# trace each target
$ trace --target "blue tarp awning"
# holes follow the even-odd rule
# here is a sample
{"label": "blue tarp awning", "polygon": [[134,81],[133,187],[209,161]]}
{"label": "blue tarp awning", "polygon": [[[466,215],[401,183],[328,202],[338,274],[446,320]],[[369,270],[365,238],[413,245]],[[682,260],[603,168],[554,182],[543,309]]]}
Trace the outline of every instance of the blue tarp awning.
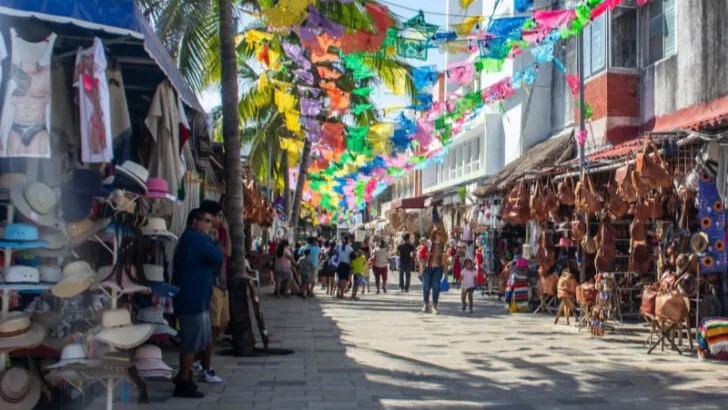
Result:
{"label": "blue tarp awning", "polygon": [[146,52],[156,63],[173,85],[187,105],[200,112],[204,112],[196,96],[192,91],[172,59],[148,22],[136,5],[133,0],[0,0],[0,14],[15,17],[30,17],[53,23],[70,24],[90,30],[98,30],[113,34],[137,38],[142,42]]}

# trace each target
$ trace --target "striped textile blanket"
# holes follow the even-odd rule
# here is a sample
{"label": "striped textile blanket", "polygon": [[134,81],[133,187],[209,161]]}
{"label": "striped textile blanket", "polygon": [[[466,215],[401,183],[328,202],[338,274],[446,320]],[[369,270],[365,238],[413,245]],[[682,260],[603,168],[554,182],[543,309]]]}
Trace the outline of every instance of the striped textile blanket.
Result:
{"label": "striped textile blanket", "polygon": [[709,317],[703,319],[698,329],[697,336],[698,353],[700,357],[707,357],[716,358],[722,360],[728,360],[728,318],[722,317]]}
{"label": "striped textile blanket", "polygon": [[509,279],[506,285],[505,294],[505,300],[510,305],[513,301],[515,304],[515,310],[519,312],[528,312],[529,296],[529,286],[526,280]]}

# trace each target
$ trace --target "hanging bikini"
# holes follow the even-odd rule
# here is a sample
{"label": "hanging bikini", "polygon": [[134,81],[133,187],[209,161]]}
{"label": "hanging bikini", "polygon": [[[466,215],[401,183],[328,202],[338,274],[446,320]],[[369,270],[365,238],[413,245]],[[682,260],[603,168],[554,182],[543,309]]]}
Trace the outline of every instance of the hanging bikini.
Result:
{"label": "hanging bikini", "polygon": [[10,70],[6,88],[0,127],[0,157],[31,157],[50,158],[51,154],[50,144],[51,92],[51,57],[56,36],[53,32],[44,40],[34,43],[23,40],[14,29],[10,29],[12,49]]}

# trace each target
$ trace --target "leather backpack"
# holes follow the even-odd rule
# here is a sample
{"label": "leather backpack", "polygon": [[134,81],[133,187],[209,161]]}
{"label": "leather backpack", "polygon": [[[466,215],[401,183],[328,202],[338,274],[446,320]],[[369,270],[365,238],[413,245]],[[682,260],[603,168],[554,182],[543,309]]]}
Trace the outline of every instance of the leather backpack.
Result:
{"label": "leather backpack", "polygon": [[576,208],[588,213],[597,213],[602,207],[599,197],[593,188],[592,182],[588,174],[583,174],[581,180],[577,183],[576,192]]}
{"label": "leather backpack", "polygon": [[557,214],[559,207],[559,200],[554,192],[550,183],[547,183],[543,188],[543,194],[544,208],[548,214]]}
{"label": "leather backpack", "polygon": [[626,203],[633,203],[639,199],[637,188],[634,184],[634,179],[633,177],[634,169],[632,165],[625,165],[625,166],[618,168],[615,173],[615,180],[617,184],[617,193]]}
{"label": "leather backpack", "polygon": [[509,204],[509,212],[507,216],[508,220],[515,224],[523,225],[529,220],[530,214],[530,209],[529,204],[530,196],[527,187],[522,179],[511,191],[508,198]]}
{"label": "leather backpack", "polygon": [[538,222],[542,222],[547,218],[548,214],[548,210],[545,209],[545,205],[544,201],[542,188],[540,183],[538,180],[534,186],[534,191],[530,198],[529,204],[530,210],[530,219]]}
{"label": "leather backpack", "polygon": [[[635,157],[635,168],[641,179],[645,181],[651,188],[665,188],[672,185],[673,179],[667,163],[662,157],[653,141],[648,141],[645,145],[642,152]],[[652,150],[652,155],[649,154]]]}
{"label": "leather backpack", "polygon": [[616,185],[610,182],[607,188],[608,200],[608,204],[607,206],[610,217],[614,220],[621,219],[627,212],[629,208],[629,204],[618,194],[618,189]]}
{"label": "leather backpack", "polygon": [[557,196],[560,203],[569,206],[574,205],[576,200],[574,190],[573,180],[571,178],[565,179],[558,184],[557,191]]}

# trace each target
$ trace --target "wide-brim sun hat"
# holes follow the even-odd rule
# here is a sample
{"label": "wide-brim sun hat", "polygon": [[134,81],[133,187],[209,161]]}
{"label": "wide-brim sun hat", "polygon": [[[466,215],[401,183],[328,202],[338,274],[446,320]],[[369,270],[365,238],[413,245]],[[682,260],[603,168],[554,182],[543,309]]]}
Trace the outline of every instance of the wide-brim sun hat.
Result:
{"label": "wide-brim sun hat", "polygon": [[40,400],[41,390],[40,380],[32,373],[25,369],[17,367],[13,367],[8,369],[0,374],[0,409],[5,410],[32,410]]}
{"label": "wide-brim sun hat", "polygon": [[166,222],[163,218],[157,217],[148,217],[146,223],[141,229],[143,235],[146,236],[157,237],[161,237],[176,240],[179,238],[168,230]]}
{"label": "wide-brim sun hat", "polygon": [[166,364],[163,360],[161,351],[159,347],[154,345],[149,344],[137,348],[133,357],[134,364],[139,371],[144,372],[171,372],[173,369]]}
{"label": "wide-brim sun hat", "polygon": [[63,279],[52,287],[51,291],[54,296],[61,298],[69,298],[74,297],[82,293],[90,287],[94,283],[95,273],[87,262],[83,261],[75,261],[66,265],[63,270]]}
{"label": "wide-brim sun hat", "polygon": [[125,309],[114,309],[105,311],[102,316],[102,330],[97,333],[93,338],[114,347],[122,349],[127,349],[134,348],[144,343],[154,332],[154,326],[150,324],[140,324],[132,325],[129,311]]}
{"label": "wide-brim sun hat", "polygon": [[110,218],[103,218],[92,220],[87,218],[81,221],[67,224],[66,226],[66,230],[69,236],[68,246],[72,248],[77,246],[85,242],[94,235],[103,230],[111,223],[112,219]]}
{"label": "wide-brim sun hat", "polygon": [[96,280],[100,281],[99,286],[100,286],[112,289],[116,291],[120,294],[131,294],[139,292],[143,292],[150,293],[151,291],[150,287],[133,282],[129,274],[136,278],[136,268],[131,266],[130,271],[124,271],[121,276],[121,283],[119,284],[116,279],[116,275],[109,276],[113,270],[113,266],[106,266],[99,269],[96,274]]}
{"label": "wide-brim sun hat", "polygon": [[49,227],[60,230],[61,222],[57,214],[58,204],[58,199],[56,194],[53,189],[40,182],[30,182],[27,180],[19,180],[13,186],[10,191],[11,201],[22,215],[38,225]]}
{"label": "wide-brim sun hat", "polygon": [[85,348],[80,344],[72,343],[65,346],[64,347],[61,354],[61,358],[57,363],[44,367],[47,369],[57,369],[67,367],[95,367],[99,365],[100,361],[96,359],[89,359]]}
{"label": "wide-brim sun hat", "polygon": [[0,353],[7,353],[17,349],[28,348],[35,348],[41,344],[47,333],[47,328],[41,324],[32,322],[28,314],[21,312],[11,312],[4,318],[0,319]]}

